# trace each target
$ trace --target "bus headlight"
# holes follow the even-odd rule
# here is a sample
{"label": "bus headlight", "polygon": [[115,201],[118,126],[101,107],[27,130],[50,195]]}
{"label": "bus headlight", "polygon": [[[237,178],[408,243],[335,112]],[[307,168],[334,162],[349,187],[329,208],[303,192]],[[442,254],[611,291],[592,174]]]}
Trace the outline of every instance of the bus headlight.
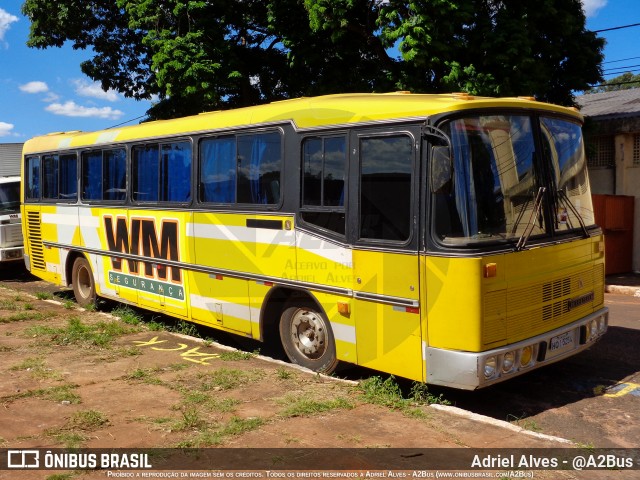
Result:
{"label": "bus headlight", "polygon": [[520,367],[522,368],[527,367],[532,364],[534,350],[532,345],[531,347],[531,345],[525,347],[521,350],[520,361]]}
{"label": "bus headlight", "polygon": [[490,379],[490,378],[494,377],[497,371],[497,357],[495,356],[491,356],[486,358],[484,365],[484,375],[486,379]]}
{"label": "bus headlight", "polygon": [[505,374],[506,373],[510,372],[514,368],[516,356],[514,351],[510,351],[506,353],[505,352],[503,359],[502,366],[502,370]]}

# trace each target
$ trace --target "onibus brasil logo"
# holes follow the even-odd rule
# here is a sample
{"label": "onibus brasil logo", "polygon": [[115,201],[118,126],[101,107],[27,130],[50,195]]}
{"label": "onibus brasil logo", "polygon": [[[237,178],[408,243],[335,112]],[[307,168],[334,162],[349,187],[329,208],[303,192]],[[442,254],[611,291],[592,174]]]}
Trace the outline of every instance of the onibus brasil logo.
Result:
{"label": "onibus brasil logo", "polygon": [[184,301],[184,289],[182,285],[182,272],[180,268],[163,263],[163,261],[180,261],[180,253],[178,239],[179,224],[177,220],[169,219],[160,220],[160,229],[158,233],[155,218],[142,218],[119,216],[104,215],[104,224],[109,251],[148,258],[156,259],[156,262],[149,260],[142,261],[131,258],[124,259],[116,257],[111,258],[112,270],[109,271],[109,283],[119,286],[157,294]]}

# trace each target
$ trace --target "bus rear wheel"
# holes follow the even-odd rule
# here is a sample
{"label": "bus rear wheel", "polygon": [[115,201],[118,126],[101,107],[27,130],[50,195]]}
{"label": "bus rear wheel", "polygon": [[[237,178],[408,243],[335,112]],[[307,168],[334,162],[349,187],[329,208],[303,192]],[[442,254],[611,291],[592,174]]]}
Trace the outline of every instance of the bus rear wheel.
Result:
{"label": "bus rear wheel", "polygon": [[322,312],[318,311],[317,307],[304,304],[287,307],[281,315],[279,327],[281,341],[285,351],[291,362],[320,373],[329,374],[333,372],[338,364],[334,338],[329,321]]}
{"label": "bus rear wheel", "polygon": [[74,262],[72,270],[72,284],[75,298],[78,304],[82,307],[86,307],[92,304],[95,304],[97,298],[93,274],[89,262],[83,257],[78,257]]}

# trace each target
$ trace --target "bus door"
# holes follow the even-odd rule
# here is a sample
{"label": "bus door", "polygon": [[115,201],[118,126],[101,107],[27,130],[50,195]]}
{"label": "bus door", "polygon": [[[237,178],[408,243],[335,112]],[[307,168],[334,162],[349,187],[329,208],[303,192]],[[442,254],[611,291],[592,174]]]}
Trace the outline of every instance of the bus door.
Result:
{"label": "bus door", "polygon": [[419,381],[423,381],[419,294],[420,290],[417,223],[418,207],[417,171],[416,132],[408,131],[353,134],[351,151],[352,170],[350,189],[356,195],[351,195],[350,224],[355,245],[353,253],[354,285],[354,300],[353,311],[356,322],[358,364]]}

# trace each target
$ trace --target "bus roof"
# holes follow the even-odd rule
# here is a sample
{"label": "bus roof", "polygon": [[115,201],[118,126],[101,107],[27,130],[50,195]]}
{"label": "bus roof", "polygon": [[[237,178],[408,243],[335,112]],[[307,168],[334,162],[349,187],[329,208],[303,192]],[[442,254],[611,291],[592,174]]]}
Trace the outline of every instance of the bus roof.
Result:
{"label": "bus roof", "polygon": [[408,119],[424,119],[433,115],[449,112],[480,108],[501,108],[536,109],[571,115],[582,122],[582,115],[574,109],[536,101],[529,97],[507,98],[477,97],[465,94],[412,94],[405,91],[380,94],[339,94],[279,101],[268,104],[231,110],[208,112],[197,115],[167,120],[147,122],[136,125],[91,132],[58,132],[33,138],[25,143],[23,154],[77,148],[163,137],[194,134],[210,131],[291,122],[297,129],[310,129]]}

